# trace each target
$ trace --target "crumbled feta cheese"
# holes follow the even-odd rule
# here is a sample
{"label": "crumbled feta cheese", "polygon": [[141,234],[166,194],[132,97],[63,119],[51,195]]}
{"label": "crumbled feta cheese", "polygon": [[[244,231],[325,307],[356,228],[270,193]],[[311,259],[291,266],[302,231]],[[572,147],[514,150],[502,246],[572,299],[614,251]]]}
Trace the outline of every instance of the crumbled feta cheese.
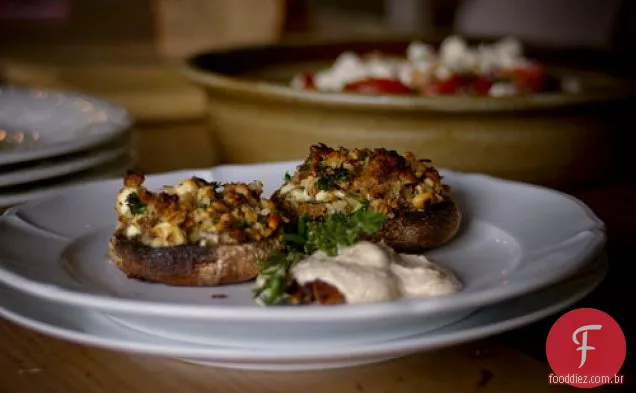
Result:
{"label": "crumbled feta cheese", "polygon": [[350,52],[346,52],[339,56],[332,67],[321,71],[317,73],[314,78],[314,84],[319,90],[328,91],[340,91],[348,84],[374,75],[377,77],[394,77],[389,75],[390,71],[384,64],[378,63],[373,65],[374,69],[371,69],[369,64],[358,57],[355,53]]}
{"label": "crumbled feta cheese", "polygon": [[454,71],[461,72],[470,72],[474,71],[479,67],[480,61],[480,53],[476,50],[469,48],[465,41],[459,37],[455,36],[451,36],[442,42],[440,49],[440,59],[442,64]]}
{"label": "crumbled feta cheese", "polygon": [[508,57],[504,56],[499,59],[498,58],[497,66],[501,68],[519,68],[527,66],[530,64],[527,60],[523,58],[513,57]]}
{"label": "crumbled feta cheese", "polygon": [[411,86],[413,82],[413,78],[414,68],[411,64],[407,63],[403,63],[400,67],[398,71],[398,80],[402,83],[407,86]]}
{"label": "crumbled feta cheese", "polygon": [[135,188],[127,187],[120,192],[117,198],[117,209],[121,215],[125,216],[131,213],[130,208],[128,204],[128,199],[130,195],[136,193],[137,191]]}
{"label": "crumbled feta cheese", "polygon": [[512,96],[517,93],[515,86],[513,84],[505,82],[497,82],[492,85],[489,90],[489,95],[493,97],[501,97]]}
{"label": "crumbled feta cheese", "polygon": [[448,67],[440,64],[435,70],[434,74],[436,79],[442,80],[446,80],[450,78],[453,74],[452,70]]}
{"label": "crumbled feta cheese", "polygon": [[175,187],[175,191],[179,197],[183,197],[187,195],[195,194],[197,191],[197,186],[192,179],[188,179],[186,180],[185,180]]}
{"label": "crumbled feta cheese", "polygon": [[140,234],[141,234],[141,232],[140,228],[134,225],[131,225],[127,227],[125,231],[125,236],[128,238],[132,238]]}
{"label": "crumbled feta cheese", "polygon": [[455,68],[452,66],[462,63],[469,49],[466,44],[464,40],[457,36],[450,36],[444,40],[440,46],[439,55],[441,62],[450,67]]}
{"label": "crumbled feta cheese", "polygon": [[436,57],[434,48],[431,46],[418,41],[416,41],[411,43],[408,47],[406,52],[408,60],[415,63],[422,60],[426,61],[430,61]]}
{"label": "crumbled feta cheese", "polygon": [[498,54],[503,57],[512,58],[519,58],[523,56],[523,52],[522,45],[519,41],[513,38],[507,37],[494,44],[493,47]]}
{"label": "crumbled feta cheese", "polygon": [[351,70],[359,67],[362,62],[358,55],[352,52],[344,52],[337,58],[332,67],[333,69],[346,70]]}
{"label": "crumbled feta cheese", "polygon": [[[411,88],[418,89],[430,79],[447,80],[456,73],[480,74],[489,78],[506,69],[521,68],[532,64],[528,59],[524,58],[522,44],[514,38],[505,38],[493,44],[482,44],[471,48],[461,36],[449,36],[441,44],[437,52],[433,47],[418,41],[412,41],[406,50],[406,59],[397,59],[393,57],[385,57],[378,53],[363,57],[351,52],[344,52],[336,60],[331,68],[315,73],[314,84],[318,90],[329,91],[342,91],[347,84],[368,78],[378,78],[396,80]],[[495,83],[490,90],[490,96],[506,96],[516,94],[515,87],[512,83]],[[563,90],[578,91],[575,82],[566,82]],[[291,83],[297,87],[304,82],[301,80],[295,80]]]}
{"label": "crumbled feta cheese", "polygon": [[393,79],[397,77],[397,68],[395,62],[388,61],[378,57],[379,58],[374,58],[368,61],[366,65],[367,71],[367,76],[375,78],[382,78]]}

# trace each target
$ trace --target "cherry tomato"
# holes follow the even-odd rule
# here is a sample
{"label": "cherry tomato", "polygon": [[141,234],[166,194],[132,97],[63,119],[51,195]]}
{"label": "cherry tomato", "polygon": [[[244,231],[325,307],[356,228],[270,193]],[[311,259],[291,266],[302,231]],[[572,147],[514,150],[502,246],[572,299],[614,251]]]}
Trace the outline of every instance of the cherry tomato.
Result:
{"label": "cherry tomato", "polygon": [[369,78],[347,84],[344,89],[347,92],[351,92],[367,94],[410,94],[414,91],[407,86],[401,83],[400,81],[391,79]]}
{"label": "cherry tomato", "polygon": [[480,76],[475,76],[470,83],[470,89],[473,94],[478,95],[488,95],[490,89],[492,85],[491,81],[488,80]]}
{"label": "cherry tomato", "polygon": [[302,84],[305,89],[315,89],[314,75],[311,73],[302,73],[301,78]]}
{"label": "cherry tomato", "polygon": [[424,93],[427,95],[451,95],[456,94],[460,92],[464,86],[464,78],[458,74],[454,74],[449,78],[442,80],[434,81],[424,87]]}
{"label": "cherry tomato", "polygon": [[532,65],[516,68],[509,71],[509,75],[519,91],[537,93],[542,91],[546,80],[546,72],[540,65],[532,64]]}

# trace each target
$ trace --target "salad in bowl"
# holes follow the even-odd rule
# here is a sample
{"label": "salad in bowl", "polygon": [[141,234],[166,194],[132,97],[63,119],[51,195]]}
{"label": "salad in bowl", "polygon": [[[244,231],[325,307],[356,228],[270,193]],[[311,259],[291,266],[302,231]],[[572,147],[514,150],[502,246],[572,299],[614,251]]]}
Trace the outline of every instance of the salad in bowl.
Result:
{"label": "salad in bowl", "polygon": [[504,38],[492,44],[483,43],[472,47],[460,36],[450,36],[443,41],[438,49],[431,45],[418,41],[411,42],[403,57],[391,56],[378,52],[359,54],[349,51],[343,53],[327,68],[312,73],[306,72],[295,75],[291,82],[291,87],[328,92],[342,92],[368,94],[396,94],[428,96],[457,95],[502,97],[549,92],[575,93],[580,91],[580,85],[574,77],[559,78],[548,73],[544,65],[537,61],[524,56],[522,44],[514,38]]}

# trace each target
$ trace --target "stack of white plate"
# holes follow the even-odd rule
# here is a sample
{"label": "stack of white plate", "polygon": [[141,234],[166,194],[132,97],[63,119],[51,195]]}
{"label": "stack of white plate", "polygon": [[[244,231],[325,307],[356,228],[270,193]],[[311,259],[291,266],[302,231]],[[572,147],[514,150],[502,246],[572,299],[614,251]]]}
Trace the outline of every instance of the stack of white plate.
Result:
{"label": "stack of white plate", "polygon": [[[339,367],[368,363],[474,340],[517,328],[559,312],[583,298],[604,278],[607,266],[602,253],[605,240],[604,225],[582,202],[552,190],[478,175],[441,171],[464,212],[463,228],[453,242],[429,253],[429,257],[454,270],[465,285],[460,293],[433,298],[360,305],[261,307],[252,300],[254,283],[203,288],[172,287],[129,279],[107,259],[106,252],[115,221],[113,202],[122,180],[98,181],[10,209],[0,219],[0,316],[42,333],[83,344],[130,352],[159,355],[218,366],[278,370],[290,370]],[[285,171],[293,171],[296,161],[175,172],[147,177],[147,186],[157,188],[193,176],[222,182],[262,180],[267,194],[280,186]]]}
{"label": "stack of white plate", "polygon": [[131,152],[131,122],[129,114],[124,109],[94,98],[81,95],[52,91],[0,88],[0,208],[11,206],[54,192],[64,187],[84,181],[119,176],[134,164]]}

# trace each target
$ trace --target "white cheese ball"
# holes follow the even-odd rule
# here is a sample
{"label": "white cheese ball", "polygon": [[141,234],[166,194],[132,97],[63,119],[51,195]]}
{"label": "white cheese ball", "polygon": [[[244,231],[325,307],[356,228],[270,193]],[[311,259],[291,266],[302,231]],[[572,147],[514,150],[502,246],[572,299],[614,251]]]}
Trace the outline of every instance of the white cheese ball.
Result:
{"label": "white cheese ball", "polygon": [[515,58],[519,58],[523,56],[523,48],[521,42],[516,39],[509,37],[507,37],[494,44],[494,48],[497,53],[502,57]]}
{"label": "white cheese ball", "polygon": [[318,72],[314,77],[314,84],[318,90],[327,91],[341,91],[346,84],[365,77],[366,70],[362,61],[354,52],[345,52],[337,58],[332,67]]}
{"label": "white cheese ball", "polygon": [[402,64],[401,65],[398,71],[398,78],[401,83],[407,86],[411,86],[413,82],[413,78],[414,68],[412,65],[407,62],[406,62]]}
{"label": "white cheese ball", "polygon": [[493,84],[490,88],[488,92],[490,96],[495,97],[507,97],[516,95],[517,91],[515,86],[513,84],[505,82],[499,82]]}
{"label": "white cheese ball", "polygon": [[384,59],[379,57],[375,57],[370,59],[366,65],[366,71],[367,76],[375,78],[390,79],[396,79],[398,76],[398,64],[389,59]]}
{"label": "white cheese ball", "polygon": [[460,37],[456,36],[450,36],[443,41],[440,47],[439,54],[441,61],[448,66],[451,66],[462,62],[468,49],[466,42]]}
{"label": "white cheese ball", "polygon": [[414,63],[421,61],[429,61],[433,60],[436,56],[434,48],[431,46],[423,43],[419,41],[413,41],[408,47],[406,52],[408,60]]}

